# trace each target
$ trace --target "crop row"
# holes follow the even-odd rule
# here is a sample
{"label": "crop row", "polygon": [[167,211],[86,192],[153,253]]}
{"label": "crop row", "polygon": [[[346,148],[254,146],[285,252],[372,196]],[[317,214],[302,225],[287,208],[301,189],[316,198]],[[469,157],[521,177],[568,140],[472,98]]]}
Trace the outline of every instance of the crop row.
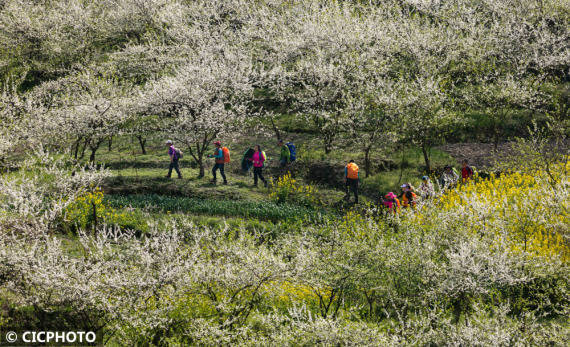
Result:
{"label": "crop row", "polygon": [[138,194],[134,195],[109,195],[105,196],[105,201],[111,206],[117,208],[129,207],[140,209],[145,209],[151,212],[159,212],[170,213],[179,212],[191,214],[201,214],[227,216],[234,216],[247,217],[274,221],[281,220],[302,219],[308,217],[315,217],[323,211],[318,211],[302,206],[286,203],[277,203],[265,201],[212,200],[187,197],[182,197],[166,196],[155,194]]}

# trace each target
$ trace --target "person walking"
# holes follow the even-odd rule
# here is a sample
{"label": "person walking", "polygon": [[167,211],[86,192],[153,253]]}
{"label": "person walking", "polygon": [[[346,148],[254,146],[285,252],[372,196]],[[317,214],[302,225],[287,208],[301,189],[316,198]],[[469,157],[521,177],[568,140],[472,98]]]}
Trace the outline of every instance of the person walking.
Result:
{"label": "person walking", "polygon": [[358,204],[358,196],[359,174],[359,170],[358,165],[353,161],[355,160],[350,160],[348,164],[345,167],[345,176],[346,198],[348,202],[349,198],[349,188],[353,191],[355,198],[355,204]]}
{"label": "person walking", "polygon": [[179,161],[181,154],[179,150],[175,148],[172,141],[167,139],[166,144],[168,148],[168,152],[170,159],[169,169],[168,174],[164,177],[171,178],[172,170],[174,169],[178,175],[178,179],[182,179],[182,176],[179,167]]}
{"label": "person walking", "polygon": [[383,205],[387,208],[389,212],[395,214],[400,212],[400,202],[396,195],[392,192],[388,192],[385,196],[382,202]]}
{"label": "person walking", "polygon": [[422,177],[422,182],[418,188],[418,191],[420,195],[423,199],[428,199],[434,196],[435,196],[435,191],[430,179],[427,175]]}
{"label": "person walking", "polygon": [[284,142],[281,138],[278,142],[278,147],[280,147],[280,158],[279,156],[280,170],[282,176],[286,171],[291,160],[290,155],[291,157],[291,154],[289,148]]}
{"label": "person walking", "polygon": [[474,172],[472,168],[468,165],[468,161],[467,159],[463,159],[462,164],[461,174],[462,178],[462,182],[464,183],[473,178],[474,174]]}
{"label": "person walking", "polygon": [[256,145],[254,148],[254,153],[251,159],[250,159],[253,163],[254,182],[254,186],[257,187],[258,185],[258,178],[264,183],[264,187],[268,187],[268,183],[264,177],[262,171],[263,171],[264,163],[266,159],[265,153],[261,149],[260,145]]}
{"label": "person walking", "polygon": [[458,175],[453,169],[450,165],[448,165],[444,167],[444,171],[441,176],[439,182],[442,189],[451,188],[455,187],[458,181],[459,177]]}
{"label": "person walking", "polygon": [[213,155],[208,155],[209,158],[215,158],[215,164],[212,170],[213,180],[212,178],[211,183],[217,183],[217,177],[216,173],[219,169],[221,175],[223,179],[223,184],[226,185],[228,184],[224,169],[225,162],[224,155],[220,141],[214,142],[215,147]]}
{"label": "person walking", "polygon": [[401,196],[402,207],[405,208],[412,207],[412,208],[416,206],[416,203],[417,197],[413,190],[414,190],[410,183],[405,183],[405,184],[401,186],[403,192]]}

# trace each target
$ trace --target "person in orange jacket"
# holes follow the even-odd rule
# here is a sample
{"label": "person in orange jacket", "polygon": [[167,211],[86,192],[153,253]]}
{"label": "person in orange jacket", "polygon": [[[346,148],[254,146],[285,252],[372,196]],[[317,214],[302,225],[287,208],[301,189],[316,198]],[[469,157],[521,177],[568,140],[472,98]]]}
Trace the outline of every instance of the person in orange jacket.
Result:
{"label": "person in orange jacket", "polygon": [[413,192],[413,189],[410,183],[405,184],[401,186],[403,192],[401,196],[402,203],[402,207],[406,208],[408,207],[412,207],[412,208],[416,206],[417,199],[417,195]]}
{"label": "person in orange jacket", "polygon": [[353,161],[355,160],[350,160],[348,164],[345,167],[345,179],[346,195],[347,201],[349,198],[349,187],[353,191],[355,198],[355,204],[359,203],[358,202],[358,196],[359,174],[359,170],[358,165]]}

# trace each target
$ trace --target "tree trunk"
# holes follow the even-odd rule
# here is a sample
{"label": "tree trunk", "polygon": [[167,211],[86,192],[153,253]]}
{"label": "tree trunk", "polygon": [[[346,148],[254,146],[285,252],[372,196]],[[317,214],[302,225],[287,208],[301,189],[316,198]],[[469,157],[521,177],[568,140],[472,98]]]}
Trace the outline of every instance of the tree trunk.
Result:
{"label": "tree trunk", "polygon": [[73,150],[74,154],[74,159],[77,160],[79,151],[80,144],[82,139],[80,138],[74,143]]}
{"label": "tree trunk", "polygon": [[95,157],[97,149],[98,148],[90,147],[91,152],[89,161],[92,163],[95,161]]}
{"label": "tree trunk", "polygon": [[277,138],[277,140],[281,140],[282,139],[279,130],[275,124],[274,120],[275,119],[271,118],[271,122],[272,126]]}
{"label": "tree trunk", "polygon": [[422,150],[426,167],[428,173],[431,173],[431,165],[428,150],[427,145],[424,143],[423,142],[421,148]]}
{"label": "tree trunk", "polygon": [[103,140],[100,140],[98,141],[92,145],[90,143],[89,147],[91,151],[89,162],[92,163],[96,162],[95,161],[95,158],[96,152],[100,146],[103,142]]}
{"label": "tree trunk", "polygon": [[187,143],[189,152],[192,157],[199,167],[199,173],[198,178],[202,178],[205,176],[204,157],[205,151],[207,147],[208,142],[209,142],[207,137],[205,137],[202,143],[194,143],[197,148],[193,148],[192,144]]}
{"label": "tree trunk", "polygon": [[113,137],[111,136],[110,135],[108,142],[108,151],[111,152],[112,148]]}
{"label": "tree trunk", "polygon": [[205,170],[203,160],[201,157],[198,162],[199,168],[199,174],[198,178],[203,178],[205,175]]}
{"label": "tree trunk", "polygon": [[139,135],[137,135],[136,138],[137,138],[140,145],[141,149],[143,155],[147,154],[145,147],[146,143],[147,140],[141,136]]}
{"label": "tree trunk", "polygon": [[371,167],[370,156],[371,146],[369,146],[365,148],[365,177],[368,178],[370,174]]}
{"label": "tree trunk", "polygon": [[324,136],[324,146],[325,152],[328,156],[332,150],[332,146],[334,137],[333,135],[329,133],[325,133]]}
{"label": "tree trunk", "polygon": [[86,139],[84,142],[83,146],[81,150],[81,154],[80,155],[79,160],[82,160],[84,158],[86,149],[88,145],[89,141],[89,139]]}
{"label": "tree trunk", "polygon": [[194,160],[199,166],[199,173],[198,178],[203,178],[205,175],[205,170],[204,157],[209,145],[213,140],[217,134],[211,134],[205,133],[201,141],[191,142],[184,142],[188,147],[188,152]]}

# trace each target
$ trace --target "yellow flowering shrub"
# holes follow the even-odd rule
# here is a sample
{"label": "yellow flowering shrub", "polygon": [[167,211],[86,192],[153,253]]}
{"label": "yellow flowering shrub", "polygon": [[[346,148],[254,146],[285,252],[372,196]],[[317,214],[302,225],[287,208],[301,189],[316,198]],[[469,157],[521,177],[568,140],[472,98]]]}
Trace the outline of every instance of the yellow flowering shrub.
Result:
{"label": "yellow flowering shrub", "polygon": [[318,204],[319,200],[316,195],[317,191],[313,186],[300,184],[297,180],[293,178],[289,172],[277,179],[277,182],[272,183],[271,188],[270,198],[277,203],[292,202],[307,206],[313,206]]}
{"label": "yellow flowering shrub", "polygon": [[[508,172],[499,176],[492,175],[488,179],[469,182],[445,193],[436,200],[435,205],[440,217],[435,220],[442,220],[444,215],[455,215],[454,219],[461,220],[473,233],[486,234],[492,232],[497,239],[506,240],[514,252],[525,252],[533,256],[559,256],[567,262],[570,258],[570,245],[565,239],[569,236],[570,215],[568,211],[569,204],[568,193],[568,177],[561,176],[560,172],[568,172],[570,164],[566,164],[566,171],[563,165],[555,171],[559,180],[557,185],[552,185],[545,172]],[[422,213],[415,215],[416,222],[422,222],[424,217]]]}
{"label": "yellow flowering shrub", "polygon": [[99,187],[91,191],[80,195],[71,203],[65,209],[63,215],[64,226],[69,229],[86,229],[91,228],[96,224],[106,224],[117,225],[124,228],[144,229],[145,225],[141,224],[132,214],[122,211],[118,211],[108,206],[104,202],[104,195]]}

